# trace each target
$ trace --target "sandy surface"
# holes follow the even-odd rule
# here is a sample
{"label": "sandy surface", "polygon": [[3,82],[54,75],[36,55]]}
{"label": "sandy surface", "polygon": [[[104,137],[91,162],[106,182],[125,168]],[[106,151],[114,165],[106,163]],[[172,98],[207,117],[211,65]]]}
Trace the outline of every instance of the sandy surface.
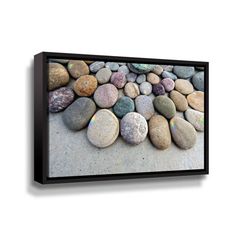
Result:
{"label": "sandy surface", "polygon": [[[204,133],[197,132],[197,142],[193,148],[188,150],[182,150],[180,149],[172,143],[169,149],[162,151],[155,148],[151,143],[147,137],[144,142],[136,146],[132,146],[124,142],[120,136],[114,144],[104,149],[100,149],[93,146],[89,143],[86,135],[87,129],[84,129],[78,132],[74,132],[67,129],[63,123],[61,116],[62,113],[49,115],[49,177],[60,177],[67,176],[90,175],[143,172],[180,170],[199,169],[204,169]],[[181,116],[181,113],[177,114]]]}

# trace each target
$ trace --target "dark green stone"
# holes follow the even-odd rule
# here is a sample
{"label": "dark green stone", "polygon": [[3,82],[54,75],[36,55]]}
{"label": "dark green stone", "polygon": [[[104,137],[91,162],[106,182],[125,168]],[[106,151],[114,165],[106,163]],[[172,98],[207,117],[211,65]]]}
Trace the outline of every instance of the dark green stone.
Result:
{"label": "dark green stone", "polygon": [[126,96],[124,96],[119,99],[118,100],[113,108],[113,111],[117,117],[121,118],[125,115],[130,112],[133,112],[135,108],[134,101],[130,98]]}
{"label": "dark green stone", "polygon": [[141,74],[150,72],[154,67],[154,65],[150,64],[144,64],[132,63],[128,63],[128,66],[131,71],[138,74]]}

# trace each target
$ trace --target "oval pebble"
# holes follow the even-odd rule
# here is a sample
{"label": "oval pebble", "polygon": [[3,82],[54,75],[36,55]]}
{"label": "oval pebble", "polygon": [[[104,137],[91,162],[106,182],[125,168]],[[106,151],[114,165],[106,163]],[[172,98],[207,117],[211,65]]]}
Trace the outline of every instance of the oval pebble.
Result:
{"label": "oval pebble", "polygon": [[139,75],[136,79],[136,83],[140,84],[146,81],[146,75],[144,74]]}
{"label": "oval pebble", "polygon": [[132,63],[128,63],[128,66],[131,71],[138,74],[141,74],[150,72],[154,67],[154,65],[148,64]]}
{"label": "oval pebble", "polygon": [[116,116],[120,118],[121,118],[125,115],[130,112],[133,112],[135,108],[134,101],[130,98],[126,96],[122,96],[124,97],[119,98],[115,105],[114,104],[113,110]]}
{"label": "oval pebble", "polygon": [[175,116],[176,112],[175,104],[173,102],[169,97],[162,95],[156,97],[153,102],[155,109],[167,118],[169,119]]}
{"label": "oval pebble", "polygon": [[196,89],[196,90],[203,91],[204,91],[204,71],[202,71],[197,73],[193,76],[192,81],[192,82],[194,86]]}
{"label": "oval pebble", "polygon": [[136,78],[137,78],[137,74],[130,72],[132,73],[128,73],[126,76],[127,81],[130,82],[135,82]]}
{"label": "oval pebble", "polygon": [[175,86],[175,82],[171,79],[170,78],[166,78],[162,80],[161,83],[164,87],[165,89],[165,91],[169,92],[173,90]]}
{"label": "oval pebble", "polygon": [[77,95],[82,96],[91,96],[93,94],[97,87],[97,80],[94,76],[90,75],[82,75],[84,76],[80,76],[75,82],[73,88]]}
{"label": "oval pebble", "polygon": [[202,112],[191,109],[189,109],[185,111],[185,116],[186,120],[190,122],[194,127],[197,131],[204,131],[204,113]]}
{"label": "oval pebble", "polygon": [[88,66],[84,61],[80,60],[70,60],[68,63],[67,67],[69,72],[72,77],[77,79],[78,78],[81,76],[86,75],[90,74],[89,73],[89,68]]}
{"label": "oval pebble", "polygon": [[58,112],[63,110],[68,106],[71,104],[74,99],[74,93],[72,89],[64,87],[62,87],[58,89],[53,91],[49,92],[49,111],[52,112]]}
{"label": "oval pebble", "polygon": [[159,65],[155,65],[153,69],[152,68],[152,72],[158,75],[161,75],[163,71],[163,68]]}
{"label": "oval pebble", "polygon": [[181,93],[185,95],[187,95],[193,92],[194,90],[193,86],[188,80],[182,79],[177,79],[175,82],[175,89]]}
{"label": "oval pebble", "polygon": [[107,62],[105,65],[105,67],[110,69],[112,71],[117,71],[119,67],[119,64],[115,62]]}
{"label": "oval pebble", "polygon": [[106,84],[99,86],[96,90],[94,94],[94,100],[97,105],[102,108],[109,108],[113,106],[116,102],[118,98],[118,91],[116,87],[112,84]]}
{"label": "oval pebble", "polygon": [[196,91],[192,93],[187,96],[187,100],[189,105],[196,110],[203,112],[204,112],[204,92],[200,91]]}
{"label": "oval pebble", "polygon": [[117,138],[119,134],[119,122],[115,115],[110,111],[106,109],[102,109],[98,111],[97,111],[92,118],[88,126],[87,133],[87,137],[90,142],[95,146],[99,148],[104,148],[109,146],[114,143]]}
{"label": "oval pebble", "polygon": [[93,63],[89,65],[89,68],[91,72],[95,73],[101,69],[105,66],[105,63],[101,61],[95,61],[97,62],[93,62]]}
{"label": "oval pebble", "polygon": [[154,85],[155,84],[157,84],[161,81],[159,76],[153,73],[148,73],[147,77],[147,81]]}
{"label": "oval pebble", "polygon": [[175,90],[174,90],[170,92],[170,97],[172,101],[173,101],[175,105],[177,110],[182,112],[187,110],[188,106],[188,103],[186,97],[177,91]]}
{"label": "oval pebble", "polygon": [[114,85],[118,88],[123,88],[125,85],[127,81],[124,73],[120,72],[116,72],[114,73],[113,73],[110,80],[113,85]]}
{"label": "oval pebble", "polygon": [[108,82],[109,81],[112,74],[111,70],[108,68],[104,68],[100,69],[96,74],[96,77],[98,81],[99,84],[103,84]]}
{"label": "oval pebble", "polygon": [[152,91],[152,85],[148,82],[142,82],[144,83],[140,84],[139,89],[140,89],[140,93],[144,95],[150,95]]}
{"label": "oval pebble", "polygon": [[121,128],[121,134],[122,138],[128,143],[131,144],[136,145],[144,141],[147,135],[148,131],[148,126],[146,121],[144,117],[138,113],[134,112],[129,112],[131,113],[127,113],[122,119],[120,124]]}
{"label": "oval pebble", "polygon": [[126,76],[129,72],[129,70],[127,66],[125,65],[123,65],[119,67],[118,72],[121,72],[125,74]]}
{"label": "oval pebble", "polygon": [[48,66],[49,73],[48,82],[48,88],[49,90],[53,90],[57,88],[61,87],[65,85],[69,82],[69,75],[65,67],[59,63],[54,63],[50,62]]}
{"label": "oval pebble", "polygon": [[152,86],[152,90],[153,94],[157,96],[162,95],[166,94],[165,93],[165,88],[164,87],[160,82],[159,84],[155,84]]}
{"label": "oval pebble", "polygon": [[168,148],[171,144],[171,136],[168,122],[164,116],[160,115],[156,115],[152,116],[148,124],[149,130],[150,139],[153,145],[157,148],[163,150]]}
{"label": "oval pebble", "polygon": [[126,84],[124,90],[125,95],[131,98],[133,98],[137,97],[140,93],[138,85],[135,83],[130,82]]}
{"label": "oval pebble", "polygon": [[189,149],[193,147],[196,142],[197,136],[196,130],[195,129],[190,123],[183,119],[179,117],[175,117],[170,120],[170,128],[172,137],[177,146],[181,148],[182,149]]}
{"label": "oval pebble", "polygon": [[161,74],[162,78],[169,78],[173,80],[176,80],[177,78],[177,76],[171,72],[165,71],[163,71],[162,76]]}
{"label": "oval pebble", "polygon": [[193,76],[195,72],[195,68],[190,66],[174,66],[173,71],[179,78],[185,79],[189,78]]}
{"label": "oval pebble", "polygon": [[140,95],[135,98],[135,103],[136,111],[140,114],[147,120],[149,120],[154,114],[154,108],[153,103],[151,98],[145,95]]}
{"label": "oval pebble", "polygon": [[62,117],[64,124],[70,129],[76,131],[78,131],[84,128],[88,123],[91,117],[92,117],[96,110],[96,106],[92,99],[85,97],[81,97],[83,98],[79,98],[72,103],[69,107],[68,106],[64,112],[63,111]]}

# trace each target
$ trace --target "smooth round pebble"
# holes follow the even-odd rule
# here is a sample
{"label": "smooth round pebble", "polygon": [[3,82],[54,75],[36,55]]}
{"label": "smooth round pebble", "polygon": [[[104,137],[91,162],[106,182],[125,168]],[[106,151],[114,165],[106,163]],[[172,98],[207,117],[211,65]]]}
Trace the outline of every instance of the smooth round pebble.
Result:
{"label": "smooth round pebble", "polygon": [[130,72],[132,73],[128,73],[126,76],[127,81],[130,82],[135,82],[136,78],[137,78],[137,74]]}
{"label": "smooth round pebble", "polygon": [[189,149],[193,147],[196,142],[197,136],[196,130],[195,129],[190,123],[183,119],[179,117],[175,117],[170,120],[170,128],[172,137],[177,146],[181,148],[182,149]]}
{"label": "smooth round pebble", "polygon": [[152,85],[148,82],[145,82],[141,83],[139,87],[140,91],[141,94],[146,95],[150,95],[152,91]]}
{"label": "smooth round pebble", "polygon": [[202,112],[191,109],[189,109],[185,111],[185,116],[186,120],[190,122],[194,127],[197,131],[204,131],[204,113]]}
{"label": "smooth round pebble", "polygon": [[128,63],[128,66],[131,71],[138,74],[141,74],[150,72],[154,67],[154,65],[148,64],[132,63]]}
{"label": "smooth round pebble", "polygon": [[89,68],[91,72],[95,73],[105,66],[105,63],[101,61],[95,61],[97,62],[93,62],[93,63],[89,65]]}
{"label": "smooth round pebble", "polygon": [[74,93],[72,89],[64,87],[63,87],[56,90],[49,92],[49,102],[48,104],[50,113],[51,112],[58,112],[63,110],[68,106],[71,104],[74,99]]}
{"label": "smooth round pebble", "polygon": [[168,122],[164,116],[160,115],[153,115],[149,121],[148,126],[150,139],[153,145],[157,148],[163,150],[169,148],[171,144],[171,136]]}
{"label": "smooth round pebble", "polygon": [[73,88],[77,95],[82,96],[91,96],[93,94],[97,87],[97,80],[94,76],[90,75],[83,75],[75,81]]}
{"label": "smooth round pebble", "polygon": [[124,90],[125,95],[131,98],[136,98],[140,93],[138,85],[135,83],[129,82],[125,85]]}
{"label": "smooth round pebble", "polygon": [[148,131],[148,126],[146,121],[144,117],[138,113],[134,112],[129,112],[131,113],[127,113],[122,119],[120,125],[121,126],[120,129],[122,138],[128,143],[131,144],[136,145],[144,141],[147,135]]}
{"label": "smooth round pebble", "polygon": [[175,82],[171,79],[170,78],[166,78],[162,80],[161,83],[164,87],[165,89],[165,91],[169,92],[173,90],[175,86]]}
{"label": "smooth round pebble", "polygon": [[117,72],[113,73],[110,80],[113,85],[114,85],[118,88],[123,88],[127,81],[124,73],[120,72]]}
{"label": "smooth round pebble", "polygon": [[48,82],[48,88],[49,90],[53,90],[57,88],[61,87],[65,85],[69,82],[69,75],[65,67],[59,63],[54,63],[50,62],[48,66],[49,73]]}
{"label": "smooth round pebble", "polygon": [[94,100],[97,105],[102,108],[109,108],[113,106],[116,102],[118,98],[118,91],[116,87],[112,84],[106,84],[99,86],[96,90],[94,94]]}
{"label": "smooth round pebble", "polygon": [[125,65],[123,65],[119,67],[118,72],[121,72],[125,74],[126,76],[129,72],[129,70],[127,66]]}
{"label": "smooth round pebble", "polygon": [[109,81],[112,74],[111,70],[108,68],[104,68],[100,69],[96,74],[96,77],[98,81],[99,84],[103,84],[108,82]]}
{"label": "smooth round pebble", "polygon": [[194,90],[193,86],[188,80],[182,79],[177,79],[175,82],[175,89],[181,93],[182,94],[187,95],[193,92]]}
{"label": "smooth round pebble", "polygon": [[78,131],[84,128],[88,123],[91,117],[92,117],[96,110],[96,106],[92,99],[85,97],[81,97],[76,100],[68,107],[66,109],[63,113],[62,118],[65,125],[70,129],[76,131]]}
{"label": "smooth round pebble", "polygon": [[174,90],[170,92],[170,97],[172,101],[173,101],[175,105],[177,110],[182,112],[187,110],[188,106],[188,103],[186,97],[177,91],[175,90]]}
{"label": "smooth round pebble", "polygon": [[152,86],[152,90],[153,94],[157,96],[161,95],[165,95],[165,90],[164,86],[160,83],[159,84],[155,84]]}
{"label": "smooth round pebble", "polygon": [[112,71],[117,71],[119,67],[119,64],[115,62],[107,62],[105,65],[105,67],[110,69]]}
{"label": "smooth round pebble", "polygon": [[145,95],[140,95],[135,98],[135,103],[136,111],[140,114],[147,120],[148,120],[153,116],[155,111],[154,108],[153,103],[151,98]]}
{"label": "smooth round pebble", "polygon": [[152,68],[152,72],[158,75],[161,75],[163,71],[163,68],[159,65],[155,65],[153,69]]}
{"label": "smooth round pebble", "polygon": [[135,108],[134,101],[130,98],[126,96],[122,96],[124,97],[119,98],[115,105],[114,104],[113,110],[116,116],[120,118],[121,118],[125,115],[130,112],[133,112]]}
{"label": "smooth round pebble", "polygon": [[196,110],[203,112],[204,112],[204,92],[200,91],[196,91],[192,93],[187,96],[187,100],[189,105]]}
{"label": "smooth round pebble", "polygon": [[177,76],[171,72],[165,71],[163,71],[162,76],[161,74],[162,78],[169,78],[173,80],[176,80],[177,78]]}
{"label": "smooth round pebble", "polygon": [[140,84],[146,81],[146,75],[144,74],[140,74],[142,75],[138,75],[138,77],[136,79],[136,83]]}
{"label": "smooth round pebble", "polygon": [[173,102],[169,97],[162,95],[161,96],[157,96],[153,101],[154,106],[157,111],[163,115],[168,119],[169,119],[175,116],[176,112],[176,108],[174,103]]}
{"label": "smooth round pebble", "polygon": [[78,78],[81,76],[86,75],[90,74],[89,73],[89,68],[88,66],[84,61],[80,60],[70,60],[68,63],[67,67],[69,72],[72,77],[77,79]]}
{"label": "smooth round pebble", "polygon": [[117,138],[119,134],[119,121],[114,114],[110,111],[106,109],[102,109],[98,111],[97,111],[92,118],[88,126],[87,133],[87,137],[90,142],[95,146],[99,148],[104,148],[109,146],[114,143]]}
{"label": "smooth round pebble", "polygon": [[161,80],[159,76],[153,73],[148,73],[147,77],[147,81],[151,83],[152,84],[156,84],[160,83]]}
{"label": "smooth round pebble", "polygon": [[179,78],[185,79],[189,78],[193,76],[195,72],[195,68],[190,66],[174,66],[173,71]]}
{"label": "smooth round pebble", "polygon": [[203,91],[204,91],[204,71],[203,71],[196,73],[192,78],[192,82],[194,86],[196,89],[196,90]]}

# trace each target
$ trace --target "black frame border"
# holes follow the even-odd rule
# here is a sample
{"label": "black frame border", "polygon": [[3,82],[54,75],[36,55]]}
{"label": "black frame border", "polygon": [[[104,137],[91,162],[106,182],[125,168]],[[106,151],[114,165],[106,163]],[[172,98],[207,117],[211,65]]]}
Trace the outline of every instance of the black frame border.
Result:
{"label": "black frame border", "polygon": [[[116,180],[125,179],[148,178],[178,176],[201,175],[209,174],[209,62],[199,61],[174,60],[164,59],[145,58],[108,56],[102,55],[77,54],[65,53],[42,52],[34,56],[34,180],[42,184],[63,183],[81,182],[90,181]],[[100,175],[81,176],[61,177],[48,177],[49,164],[48,157],[49,152],[48,151],[48,111],[47,107],[48,103],[47,80],[48,75],[47,62],[49,58],[60,59],[70,59],[95,60],[108,60],[116,62],[147,63],[145,64],[166,64],[196,66],[200,66],[204,67],[205,75],[204,81],[205,85],[204,92],[204,122],[205,127],[204,134],[204,169],[181,170],[171,171],[148,172],[116,174]]]}

